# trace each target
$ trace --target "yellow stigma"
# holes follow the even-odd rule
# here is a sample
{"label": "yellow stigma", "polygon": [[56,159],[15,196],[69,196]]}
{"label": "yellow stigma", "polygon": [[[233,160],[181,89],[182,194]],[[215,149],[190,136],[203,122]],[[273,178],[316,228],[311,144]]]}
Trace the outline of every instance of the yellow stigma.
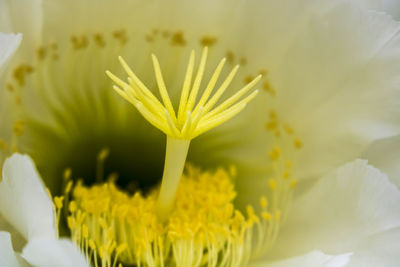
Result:
{"label": "yellow stigma", "polygon": [[191,140],[201,134],[218,126],[232,118],[245,108],[247,104],[258,94],[257,90],[249,93],[255,85],[261,78],[260,74],[240,90],[220,104],[216,105],[232,81],[238,70],[239,66],[235,66],[213,95],[212,94],[220,75],[226,60],[225,58],[221,60],[196,105],[201,83],[205,72],[208,50],[206,46],[203,51],[196,75],[194,75],[195,55],[194,51],[191,52],[183,84],[178,111],[176,113],[169,96],[163,77],[160,65],[156,56],[152,55],[153,66],[160,95],[162,99],[162,104],[135,74],[123,59],[119,57],[120,62],[129,77],[126,83],[107,70],[106,74],[117,84],[113,87],[120,95],[136,107],[136,108],[147,121],[167,135],[167,144],[165,164],[161,188],[157,204],[157,214],[164,221],[170,213],[182,173]]}
{"label": "yellow stigma", "polygon": [[108,71],[105,73],[117,84],[113,87],[121,96],[134,105],[144,118],[155,127],[159,129],[168,136],[178,139],[190,140],[209,130],[218,126],[232,118],[245,108],[246,104],[250,102],[257,94],[259,90],[255,90],[244,98],[242,97],[249,92],[262,77],[259,75],[235,94],[222,103],[215,107],[216,104],[232,81],[238,70],[239,66],[235,66],[217,90],[213,96],[211,96],[226,61],[225,58],[221,60],[199,100],[196,104],[200,87],[205,71],[208,49],[204,48],[196,75],[193,80],[195,57],[195,53],[193,50],[191,53],[185,76],[181,94],[178,112],[176,113],[172,105],[163,77],[160,65],[156,56],[152,55],[154,70],[157,83],[162,100],[162,104],[146,86],[145,86],[121,57],[119,57],[120,62],[127,74],[129,75],[128,82],[123,81]]}

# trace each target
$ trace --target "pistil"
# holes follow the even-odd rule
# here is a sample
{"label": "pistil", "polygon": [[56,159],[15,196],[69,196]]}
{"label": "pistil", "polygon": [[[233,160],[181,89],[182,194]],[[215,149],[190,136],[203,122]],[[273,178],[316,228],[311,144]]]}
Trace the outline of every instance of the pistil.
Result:
{"label": "pistil", "polygon": [[182,89],[178,111],[176,115],[166,87],[159,62],[156,56],[152,55],[154,70],[157,83],[162,100],[162,104],[135,74],[124,60],[120,57],[121,64],[129,77],[126,83],[107,70],[106,74],[117,84],[113,87],[121,96],[134,105],[144,118],[155,127],[167,134],[167,146],[164,170],[160,192],[157,203],[157,214],[160,220],[165,221],[171,212],[175,196],[182,174],[191,140],[196,137],[224,123],[240,113],[257,94],[257,90],[249,93],[261,78],[259,75],[231,97],[216,106],[223,94],[229,86],[238,71],[239,66],[235,66],[222,83],[213,96],[211,96],[225,63],[226,59],[221,60],[206,87],[198,102],[196,103],[206,66],[208,50],[206,46],[203,51],[198,69],[192,83],[194,69],[195,55],[194,51],[191,52]]}

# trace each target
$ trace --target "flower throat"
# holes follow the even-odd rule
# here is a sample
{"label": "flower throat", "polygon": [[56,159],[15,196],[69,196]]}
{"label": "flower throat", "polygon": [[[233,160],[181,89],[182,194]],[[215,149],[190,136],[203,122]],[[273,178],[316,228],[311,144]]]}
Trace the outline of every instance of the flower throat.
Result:
{"label": "flower throat", "polygon": [[[276,239],[282,215],[281,207],[285,206],[296,183],[287,176],[281,181],[270,181],[270,189],[275,192],[271,200],[261,197],[257,213],[252,206],[248,206],[245,214],[234,208],[233,201],[236,195],[232,180],[236,172],[234,166],[228,171],[223,168],[212,170],[202,170],[187,164],[185,174],[183,171],[190,143],[193,138],[227,121],[242,111],[251,100],[257,95],[258,91],[250,92],[262,76],[257,76],[231,97],[217,105],[218,101],[230,84],[238,70],[238,66],[234,67],[216,91],[212,94],[225,62],[225,58],[220,62],[198,101],[198,95],[206,64],[208,49],[204,48],[196,75],[193,75],[194,71],[195,53],[191,53],[182,89],[178,112],[174,110],[163,79],[160,65],[156,56],[152,56],[156,79],[162,101],[158,100],[140,80],[120,56],[120,62],[129,77],[126,83],[107,70],[107,74],[116,84],[113,89],[131,103],[147,121],[167,135],[167,145],[162,185],[145,196],[138,192],[131,195],[118,188],[113,177],[103,184],[87,187],[81,182],[75,184],[69,179],[70,173],[65,176],[66,186],[64,196],[55,198],[57,213],[60,217],[62,206],[68,207],[67,221],[73,238],[85,255],[96,266],[115,266],[118,262],[140,266],[242,266],[252,257],[256,257],[270,248]],[[272,160],[281,161],[280,152],[276,149],[271,157]],[[104,161],[107,151],[99,153],[98,160],[100,164]],[[286,172],[290,171],[291,164],[287,161]]]}

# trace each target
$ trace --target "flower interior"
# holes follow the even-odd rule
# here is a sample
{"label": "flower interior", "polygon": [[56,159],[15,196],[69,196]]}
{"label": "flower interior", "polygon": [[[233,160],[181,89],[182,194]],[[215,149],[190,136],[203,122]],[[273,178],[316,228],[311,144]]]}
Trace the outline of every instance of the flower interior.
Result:
{"label": "flower interior", "polygon": [[[267,105],[269,119],[260,126],[270,137],[265,152],[265,164],[270,177],[258,204],[239,209],[234,204],[237,195],[235,168],[228,165],[240,165],[235,158],[226,157],[232,147],[242,147],[250,140],[239,140],[232,137],[231,132],[243,130],[239,114],[259,91],[253,89],[257,82],[262,82],[263,94],[275,99],[277,92],[268,81],[267,72],[262,66],[255,68],[247,67],[249,58],[226,49],[224,59],[215,59],[218,43],[217,38],[205,34],[194,47],[200,47],[203,51],[196,71],[195,49],[190,54],[188,63],[180,64],[190,43],[184,32],[158,29],[150,31],[143,39],[132,38],[123,30],[117,30],[108,35],[101,33],[74,35],[65,40],[52,41],[38,48],[30,63],[23,62],[16,65],[6,81],[16,116],[10,141],[0,140],[0,153],[5,156],[13,151],[23,151],[31,154],[51,191],[62,195],[54,199],[60,226],[66,220],[72,238],[94,266],[136,265],[145,266],[243,266],[251,259],[263,255],[272,248],[289,208],[293,189],[297,185],[292,173],[292,163],[283,151],[301,149],[302,143],[290,125],[280,120],[270,101]],[[105,69],[112,69],[114,74],[107,72],[116,85],[114,89],[132,105],[126,103],[111,90],[111,82],[104,74]],[[166,54],[167,58],[152,56],[155,80],[146,57],[150,52]],[[114,64],[118,55],[122,55],[120,62],[128,76],[127,80],[118,78],[123,75]],[[217,67],[213,71],[206,67],[207,57]],[[212,129],[224,123],[224,130],[217,132]],[[182,88],[178,91],[166,88],[166,84]],[[153,92],[157,86],[159,90],[159,99]],[[234,122],[226,122],[235,116],[239,118]],[[203,91],[202,80],[208,81]],[[167,135],[167,142],[158,130]],[[265,114],[254,119],[259,122]],[[131,70],[127,62],[135,64]],[[224,65],[231,67],[228,73]],[[64,179],[58,179],[63,171]],[[166,68],[160,68],[164,61]],[[226,77],[219,82],[219,76]],[[239,71],[238,62],[243,70]]]}

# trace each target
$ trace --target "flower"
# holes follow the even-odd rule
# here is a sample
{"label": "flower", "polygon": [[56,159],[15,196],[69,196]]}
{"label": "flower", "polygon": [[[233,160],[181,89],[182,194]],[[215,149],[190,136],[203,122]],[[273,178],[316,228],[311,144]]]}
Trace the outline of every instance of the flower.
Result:
{"label": "flower", "polygon": [[[96,1],[96,9],[88,2],[65,2],[43,1],[43,6],[32,1],[32,14],[23,17],[30,23],[20,23],[17,3],[3,2],[6,24],[2,25],[3,30],[24,33],[24,41],[6,74],[4,100],[16,118],[3,117],[3,156],[15,149],[31,153],[50,188],[65,194],[55,200],[59,214],[63,207],[69,210],[67,221],[74,240],[82,250],[100,256],[106,266],[115,258],[130,263],[174,262],[178,265],[187,266],[204,260],[211,264],[246,264],[249,257],[266,257],[269,265],[286,257],[298,256],[283,263],[306,261],[346,264],[368,249],[353,244],[337,250],[326,247],[324,238],[334,238],[319,231],[302,237],[307,251],[292,249],[284,243],[288,225],[297,220],[308,226],[308,217],[332,233],[342,233],[342,240],[360,242],[366,236],[397,228],[397,218],[392,219],[385,213],[391,224],[354,235],[340,231],[354,227],[348,220],[340,229],[318,219],[322,211],[318,210],[315,217],[306,210],[314,205],[323,210],[325,199],[329,208],[331,199],[327,198],[317,202],[304,200],[313,192],[319,196],[330,193],[322,181],[333,180],[340,184],[348,171],[358,184],[348,184],[353,189],[381,180],[377,188],[389,188],[393,201],[397,201],[397,192],[383,175],[365,163],[357,161],[339,169],[337,176],[328,176],[313,184],[313,180],[333,171],[337,167],[360,156],[373,141],[399,134],[399,127],[398,32],[399,24],[383,13],[369,10],[360,4],[344,3],[340,1],[311,1],[299,4],[292,1],[209,1],[193,2],[177,1]],[[155,126],[180,141],[195,137],[184,131],[185,119],[174,121],[173,108],[182,93],[177,89],[184,83],[186,63],[192,50],[198,53],[206,47],[210,50],[207,66],[201,63],[199,69],[205,68],[204,82],[213,81],[213,73],[218,73],[220,59],[232,68],[239,63],[241,67],[226,93],[235,92],[261,74],[260,87],[264,89],[240,115],[190,142],[189,161],[202,168],[191,167],[180,177],[189,144],[185,143],[178,152],[167,148],[166,171],[169,166],[177,172],[166,177],[169,195],[162,210],[167,215],[155,215],[157,188],[153,186],[161,175],[164,156],[162,135],[145,122],[136,111],[110,90],[111,83],[103,73],[108,68],[124,91],[119,91]],[[138,78],[151,89],[158,84],[163,102],[172,121],[158,121],[143,111],[133,95],[147,92],[132,76],[125,83],[116,59],[119,54],[135,71]],[[20,35],[4,35],[4,40],[8,39],[3,63],[19,42]],[[151,73],[148,59],[151,51],[161,60],[155,60],[156,80]],[[133,240],[122,240],[130,235],[119,232],[127,229],[135,233]],[[144,193],[129,194],[129,187],[137,192],[131,178]],[[357,214],[358,209],[348,210],[346,205],[337,203],[345,212]],[[377,194],[377,205],[383,210],[384,197]],[[199,211],[209,211],[209,217],[192,215]],[[73,181],[71,171],[74,177],[85,177],[85,183]],[[374,174],[372,178],[361,171],[352,173],[352,168]],[[137,221],[137,214],[145,216],[142,222]],[[164,86],[172,100],[168,104]],[[292,192],[298,183],[300,188],[296,195]],[[373,207],[370,202],[356,208]],[[66,168],[64,179],[57,179]],[[337,196],[344,192],[338,185]],[[234,188],[230,178],[236,176]],[[90,186],[95,179],[100,185]],[[74,23],[64,23],[74,17]],[[299,244],[295,239],[287,243]],[[170,200],[176,195],[175,204]]]}
{"label": "flower", "polygon": [[[2,179],[0,183],[0,214],[9,224],[7,228],[16,230],[13,235],[1,228],[0,235],[1,256],[0,259],[1,266],[26,266],[27,263],[34,266],[88,266],[86,260],[73,243],[66,239],[58,239],[58,230],[56,225],[53,204],[43,184],[31,159],[25,155],[15,154],[6,160],[3,168]],[[13,251],[11,238],[22,244],[27,242],[22,251],[22,254],[18,254]]]}

